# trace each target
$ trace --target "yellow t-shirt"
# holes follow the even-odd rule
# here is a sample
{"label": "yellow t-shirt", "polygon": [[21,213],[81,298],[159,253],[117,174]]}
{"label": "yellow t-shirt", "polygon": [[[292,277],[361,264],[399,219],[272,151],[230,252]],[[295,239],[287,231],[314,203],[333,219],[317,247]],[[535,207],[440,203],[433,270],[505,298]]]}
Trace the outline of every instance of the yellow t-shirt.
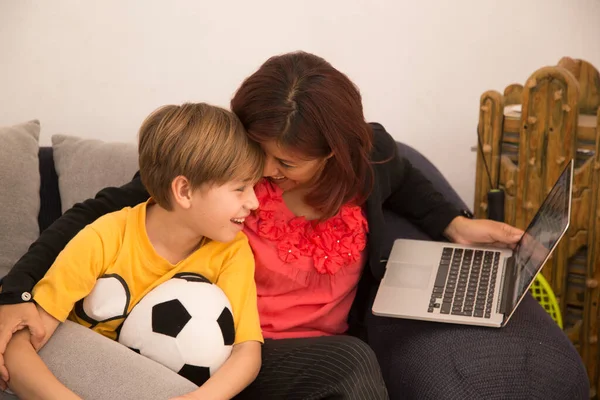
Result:
{"label": "yellow t-shirt", "polygon": [[156,253],[147,236],[145,222],[147,202],[132,208],[128,208],[103,216],[79,232],[59,255],[47,274],[33,289],[34,300],[47,312],[61,322],[68,318],[114,340],[117,336],[117,330],[134,306],[152,289],[181,272],[200,274],[221,288],[231,303],[235,330],[235,345],[247,341],[263,341],[258,314],[256,288],[254,280],[254,258],[246,236],[241,231],[232,242],[224,243],[209,241],[185,259],[173,265]]}

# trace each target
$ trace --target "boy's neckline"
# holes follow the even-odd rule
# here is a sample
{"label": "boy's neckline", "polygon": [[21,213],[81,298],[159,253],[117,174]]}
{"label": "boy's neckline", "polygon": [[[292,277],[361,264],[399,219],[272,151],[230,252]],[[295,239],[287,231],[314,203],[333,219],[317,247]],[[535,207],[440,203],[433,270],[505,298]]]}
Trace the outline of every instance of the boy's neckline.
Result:
{"label": "boy's neckline", "polygon": [[[162,259],[172,267],[176,266],[187,259],[199,249],[208,243],[210,239],[206,237],[202,237],[193,244],[190,244],[186,247],[181,245],[182,240],[173,236],[171,228],[176,226],[170,224],[169,218],[164,218],[167,212],[150,199],[145,205],[142,219],[143,227],[143,239],[156,256]],[[180,249],[175,251],[168,250],[175,247],[180,247]]]}

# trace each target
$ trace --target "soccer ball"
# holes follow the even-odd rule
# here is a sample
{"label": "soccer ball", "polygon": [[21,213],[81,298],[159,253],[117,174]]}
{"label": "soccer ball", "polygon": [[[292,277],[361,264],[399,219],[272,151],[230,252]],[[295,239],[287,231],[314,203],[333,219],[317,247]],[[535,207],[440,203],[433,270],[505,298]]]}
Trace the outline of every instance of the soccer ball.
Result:
{"label": "soccer ball", "polygon": [[150,291],[133,309],[121,326],[118,341],[138,353],[164,365],[199,386],[203,384],[230,356],[235,337],[233,317],[229,301],[221,289],[200,275],[191,273],[180,273]]}

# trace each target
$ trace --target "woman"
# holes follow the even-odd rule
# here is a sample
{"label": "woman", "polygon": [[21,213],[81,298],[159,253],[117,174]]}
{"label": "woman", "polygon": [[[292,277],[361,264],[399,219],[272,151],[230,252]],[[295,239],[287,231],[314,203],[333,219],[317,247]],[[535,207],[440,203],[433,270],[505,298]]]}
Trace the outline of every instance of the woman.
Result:
{"label": "woman", "polygon": [[[395,142],[382,126],[365,123],[360,94],[348,78],[319,57],[305,53],[293,53],[271,58],[243,83],[230,103],[253,139],[260,143],[266,154],[265,179],[255,187],[260,203],[260,211],[246,219],[246,231],[255,254],[257,287],[262,329],[267,341],[263,349],[263,370],[241,398],[353,398],[349,392],[382,394],[370,349],[361,341],[342,334],[350,332],[368,342],[376,354],[391,398],[443,398],[528,397],[533,389],[545,386],[550,398],[580,398],[588,383],[577,355],[566,339],[555,331],[543,310],[530,300],[525,301],[507,329],[493,330],[374,317],[369,311],[384,265],[380,262],[384,207],[404,215],[435,239],[447,238],[458,243],[496,243],[512,246],[520,237],[521,231],[499,223],[467,219],[431,187],[430,183],[410,163],[395,154]],[[102,195],[67,213],[45,232],[4,281],[4,291],[15,295],[42,276],[58,252],[79,229],[102,214],[146,200],[147,194],[138,179],[120,189],[105,190]],[[0,338],[20,324],[36,330],[35,319],[24,306],[0,306],[0,318],[8,328],[0,329]],[[560,351],[566,363],[533,382],[527,382],[534,360],[550,360],[554,351]],[[577,381],[569,386],[560,384],[562,370],[576,371]],[[503,359],[501,351],[520,355],[519,359]],[[545,344],[537,346],[536,335],[544,335]],[[474,352],[467,339],[482,345]],[[526,320],[533,319],[544,328],[532,325]]]}

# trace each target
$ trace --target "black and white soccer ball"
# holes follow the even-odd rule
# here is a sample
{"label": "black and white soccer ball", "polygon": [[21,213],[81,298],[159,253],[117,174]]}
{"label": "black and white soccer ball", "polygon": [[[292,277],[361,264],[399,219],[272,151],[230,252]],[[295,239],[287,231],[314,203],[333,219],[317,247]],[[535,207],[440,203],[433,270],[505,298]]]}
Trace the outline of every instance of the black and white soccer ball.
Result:
{"label": "black and white soccer ball", "polygon": [[200,387],[230,356],[235,337],[234,322],[230,303],[223,291],[201,275],[190,273],[181,273],[153,289],[135,306],[122,325],[119,335],[118,341],[133,350],[171,369]]}

